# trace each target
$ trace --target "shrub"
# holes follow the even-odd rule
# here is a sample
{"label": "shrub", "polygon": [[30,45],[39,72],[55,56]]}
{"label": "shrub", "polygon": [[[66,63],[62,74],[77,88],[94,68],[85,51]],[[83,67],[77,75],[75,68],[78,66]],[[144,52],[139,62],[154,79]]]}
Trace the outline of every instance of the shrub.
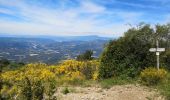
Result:
{"label": "shrub", "polygon": [[98,72],[99,62],[95,60],[91,61],[83,62],[82,68],[80,70],[85,76],[86,79],[92,79],[95,73],[96,74]]}
{"label": "shrub", "polygon": [[63,76],[67,79],[68,76],[68,79],[72,80],[77,79],[83,80],[86,79],[91,79],[93,78],[93,74],[97,74],[95,72],[97,71],[99,66],[99,62],[97,60],[87,61],[81,61],[71,60],[67,60],[65,61],[54,69],[54,66],[51,70],[56,73],[57,76],[62,76],[63,78]]}
{"label": "shrub", "polygon": [[156,85],[164,80],[167,74],[167,71],[165,69],[161,69],[157,70],[156,68],[149,67],[151,68],[147,68],[141,72],[140,77],[143,84],[148,85]]}
{"label": "shrub", "polygon": [[99,78],[99,74],[97,70],[96,73],[95,71],[92,78],[94,79],[92,80],[98,80]]}
{"label": "shrub", "polygon": [[91,50],[86,50],[85,53],[78,55],[76,60],[81,61],[85,61],[92,60],[93,59],[92,54],[93,56],[93,51]]}
{"label": "shrub", "polygon": [[[119,76],[123,74],[127,75],[129,77],[135,78],[134,77],[139,75],[142,70],[146,68],[146,66],[152,66],[156,60],[154,56],[156,56],[154,54],[148,51],[151,47],[155,46],[155,43],[154,43],[156,35],[150,25],[144,24],[140,24],[137,28],[134,27],[125,32],[123,36],[117,39],[110,41],[106,46],[101,56],[101,65],[99,69],[99,77],[102,78],[109,78],[115,76]],[[160,45],[164,47],[166,47],[162,45],[168,44],[168,34],[166,33],[169,33],[169,25],[157,25],[156,28],[156,32],[158,33],[157,38],[158,36],[161,41],[160,40]],[[167,54],[164,61],[161,62],[164,62],[168,67],[169,60],[170,60]],[[166,46],[167,48],[170,46]],[[128,72],[131,71],[130,73]]]}
{"label": "shrub", "polygon": [[[47,65],[43,64],[29,64],[24,67],[15,71],[9,71],[2,73],[2,81],[4,82],[2,90],[0,94],[1,94],[3,98],[24,100],[41,100],[45,97],[47,97],[49,99],[53,98],[53,95],[55,91],[55,84],[56,80],[55,73],[51,72],[47,67]],[[7,92],[2,92],[5,91]]]}
{"label": "shrub", "polygon": [[59,65],[55,66],[47,66],[46,64],[38,63],[32,64],[28,64],[23,67],[22,68],[11,71],[6,71],[2,73],[0,78],[1,78],[3,83],[4,83],[1,88],[2,88],[0,92],[0,96],[4,98],[11,99],[31,100],[36,99],[53,99],[54,95],[56,91],[56,83],[63,84],[67,83],[73,85],[79,85],[83,83],[85,79],[93,79],[91,78],[97,79],[98,77],[98,69],[99,63],[97,60],[87,61],[65,60],[67,61],[65,61]]}
{"label": "shrub", "polygon": [[71,92],[69,90],[66,86],[62,91],[63,94],[67,94]]}
{"label": "shrub", "polygon": [[161,94],[165,96],[166,98],[166,100],[170,100],[170,72],[168,72],[167,77],[164,82],[163,82],[160,84],[156,86],[159,91],[160,89]]}
{"label": "shrub", "polygon": [[168,70],[170,71],[170,49],[167,49],[163,56],[163,61],[162,61]]}

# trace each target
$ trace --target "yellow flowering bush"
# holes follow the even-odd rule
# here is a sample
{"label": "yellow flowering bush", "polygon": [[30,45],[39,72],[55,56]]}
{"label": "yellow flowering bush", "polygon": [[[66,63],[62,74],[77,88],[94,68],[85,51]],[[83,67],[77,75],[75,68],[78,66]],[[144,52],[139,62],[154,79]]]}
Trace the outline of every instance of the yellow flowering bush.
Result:
{"label": "yellow flowering bush", "polygon": [[95,60],[91,61],[81,61],[71,60],[67,60],[63,62],[63,63],[56,67],[55,73],[59,76],[63,76],[64,75],[65,77],[69,77],[70,80],[76,79],[76,78],[84,80],[82,79],[93,79],[93,73],[94,75],[97,69],[98,71],[99,63],[99,62]]}
{"label": "yellow flowering bush", "polygon": [[3,98],[12,99],[21,99],[25,98],[29,100],[38,99],[43,99],[45,93],[46,97],[51,98],[53,94],[55,91],[55,85],[56,80],[55,73],[54,73],[49,70],[47,65],[39,63],[35,63],[37,64],[29,64],[24,67],[21,69],[14,71],[9,71],[2,73],[2,80],[4,84],[2,90],[1,89],[1,94]]}
{"label": "yellow flowering bush", "polygon": [[2,76],[1,78],[4,84],[0,93],[4,99],[21,99],[34,100],[36,99],[41,100],[45,98],[43,97],[47,97],[44,99],[49,99],[53,98],[53,94],[55,93],[56,86],[56,82],[64,84],[65,83],[77,85],[81,84],[85,79],[92,79],[97,80],[98,76],[98,71],[99,63],[97,60],[87,61],[65,60],[61,64],[57,65],[48,66],[45,64],[40,63],[28,64],[21,68],[17,70],[3,72],[1,75]]}
{"label": "yellow flowering bush", "polygon": [[99,72],[97,71],[95,72],[94,73],[92,79],[94,80],[98,80],[99,78]]}
{"label": "yellow flowering bush", "polygon": [[163,80],[164,80],[167,74],[167,71],[165,69],[161,69],[157,70],[158,69],[150,67],[148,68],[147,68],[141,72],[140,76],[142,83],[144,83],[146,85],[155,85],[162,81]]}

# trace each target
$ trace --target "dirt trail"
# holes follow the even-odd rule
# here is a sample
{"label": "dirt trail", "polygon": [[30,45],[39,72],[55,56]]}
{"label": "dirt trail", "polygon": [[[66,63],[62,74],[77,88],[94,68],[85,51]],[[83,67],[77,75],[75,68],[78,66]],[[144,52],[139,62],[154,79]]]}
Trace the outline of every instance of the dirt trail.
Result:
{"label": "dirt trail", "polygon": [[68,88],[71,90],[72,88],[72,92],[67,94],[66,95],[62,94],[62,87],[58,89],[58,92],[56,93],[57,97],[58,97],[62,100],[164,100],[164,99],[161,95],[160,97],[159,93],[155,91],[157,90],[152,90],[146,87],[141,86],[137,85],[118,85],[113,87],[109,89],[103,89],[97,86],[95,87],[72,87]]}

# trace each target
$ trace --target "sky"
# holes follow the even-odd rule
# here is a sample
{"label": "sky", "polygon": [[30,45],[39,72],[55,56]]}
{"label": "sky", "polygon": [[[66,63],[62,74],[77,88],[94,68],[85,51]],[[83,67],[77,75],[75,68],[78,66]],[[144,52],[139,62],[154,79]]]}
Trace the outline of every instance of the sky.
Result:
{"label": "sky", "polygon": [[129,28],[137,25],[142,22],[153,25],[158,24],[165,24],[170,22],[170,0],[0,0],[0,34],[23,35],[41,35],[70,36],[91,35],[95,35],[109,37],[117,37],[122,36],[124,32],[128,30]]}

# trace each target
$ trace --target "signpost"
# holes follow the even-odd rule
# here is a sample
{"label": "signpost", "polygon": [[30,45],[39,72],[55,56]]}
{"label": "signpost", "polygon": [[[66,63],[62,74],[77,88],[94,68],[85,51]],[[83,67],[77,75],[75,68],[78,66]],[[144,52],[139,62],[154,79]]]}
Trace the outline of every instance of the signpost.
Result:
{"label": "signpost", "polygon": [[159,58],[160,52],[164,52],[165,50],[165,48],[159,48],[159,42],[157,38],[156,43],[156,48],[150,48],[149,51],[152,52],[156,52],[157,62],[157,68],[159,71]]}

